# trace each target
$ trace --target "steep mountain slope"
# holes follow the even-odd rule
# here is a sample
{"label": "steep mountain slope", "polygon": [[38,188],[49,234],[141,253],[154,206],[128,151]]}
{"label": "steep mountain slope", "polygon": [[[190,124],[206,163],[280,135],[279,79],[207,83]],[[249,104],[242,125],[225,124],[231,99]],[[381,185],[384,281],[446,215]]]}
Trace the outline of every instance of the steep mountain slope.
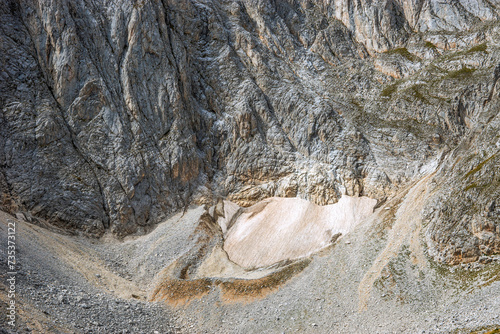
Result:
{"label": "steep mountain slope", "polygon": [[[475,120],[495,112],[495,101],[493,69],[497,62],[498,9],[495,2],[380,1],[375,4],[367,2],[189,2],[74,2],[12,1],[2,8],[2,96],[1,143],[3,208],[12,212],[23,211],[28,215],[68,228],[100,236],[107,228],[120,236],[148,229],[164,217],[194,201],[205,203],[221,195],[246,206],[269,196],[297,196],[321,204],[335,203],[342,194],[365,195],[382,200],[395,194],[400,185],[418,177],[423,167],[455,148],[463,135],[471,136],[481,126]],[[474,168],[471,160],[463,168]]]}
{"label": "steep mountain slope", "polygon": [[[178,214],[191,212],[185,229],[172,225],[179,240],[186,240],[182,253],[167,246],[168,260],[150,265],[133,264],[151,272],[134,278],[152,298],[188,305],[186,312],[209,311],[199,300],[238,300],[238,295],[262,299],[262,305],[272,305],[298,288],[301,296],[326,294],[333,300],[349,297],[345,310],[368,310],[370,320],[408,300],[407,312],[444,300],[453,303],[446,293],[459,293],[465,303],[455,309],[465,314],[476,296],[498,296],[498,262],[500,251],[499,149],[500,1],[362,0],[259,1],[191,0],[92,1],[88,0],[5,0],[0,9],[0,209],[28,222],[67,233],[100,238],[99,243],[134,236],[157,238],[158,224]],[[356,222],[343,239],[336,237],[332,223],[303,215],[302,219],[279,220],[274,211],[264,211],[270,197],[296,197],[306,212],[347,200],[350,196],[376,203],[373,213]],[[246,259],[246,249],[263,250],[265,231],[276,232],[268,239],[290,245],[299,239],[281,240],[282,231],[299,238],[294,226],[308,226],[304,231],[321,231],[305,252],[288,251],[264,264]],[[327,287],[316,290],[306,282],[326,279],[322,269],[337,272]],[[253,230],[259,238],[228,242],[232,234]],[[359,331],[357,315],[348,317],[349,331]],[[259,314],[258,303],[233,311],[241,315],[249,310]],[[473,291],[472,297],[465,297],[457,286],[463,283]],[[408,322],[407,330],[427,328],[419,314],[416,328]],[[387,302],[379,315],[371,307],[382,301]],[[246,326],[261,331],[269,321]],[[306,310],[291,302],[290,313]],[[342,293],[330,291],[337,283],[345,287]],[[213,323],[199,319],[199,330]],[[286,213],[302,213],[299,204]],[[168,294],[178,291],[182,303]],[[435,283],[443,277],[451,285]],[[275,287],[286,291],[277,297]],[[231,212],[219,206],[227,202]],[[465,284],[456,272],[467,277]]]}

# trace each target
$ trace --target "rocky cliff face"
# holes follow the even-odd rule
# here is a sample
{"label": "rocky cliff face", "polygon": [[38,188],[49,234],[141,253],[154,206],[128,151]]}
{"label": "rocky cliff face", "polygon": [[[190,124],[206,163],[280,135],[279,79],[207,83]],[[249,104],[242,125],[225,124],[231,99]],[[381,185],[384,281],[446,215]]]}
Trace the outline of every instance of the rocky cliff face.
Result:
{"label": "rocky cliff face", "polygon": [[328,1],[117,1],[13,0],[0,7],[0,109],[0,185],[3,209],[63,227],[99,236],[108,230],[119,236],[146,231],[169,214],[194,203],[211,203],[220,196],[245,206],[271,196],[304,198],[321,205],[335,203],[342,194],[370,196],[383,203],[426,175],[433,174],[433,192],[425,207],[426,241],[436,259],[449,263],[473,261],[500,252],[500,232],[497,163],[499,121],[497,114],[500,102],[496,88],[497,76],[500,1],[385,0],[381,1],[338,0]]}

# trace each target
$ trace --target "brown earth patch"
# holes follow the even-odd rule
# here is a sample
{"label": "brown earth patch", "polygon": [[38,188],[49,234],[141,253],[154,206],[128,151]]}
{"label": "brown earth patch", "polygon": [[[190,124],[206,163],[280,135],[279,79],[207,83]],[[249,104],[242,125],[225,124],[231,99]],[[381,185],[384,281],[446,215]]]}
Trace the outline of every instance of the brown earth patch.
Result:
{"label": "brown earth patch", "polygon": [[195,299],[201,298],[217,287],[219,287],[222,294],[221,298],[225,303],[244,302],[250,302],[265,297],[269,294],[277,290],[294,276],[300,273],[308,266],[311,261],[310,259],[306,259],[288,265],[269,275],[258,279],[227,279],[205,278],[188,280],[169,278],[162,281],[155,289],[150,300],[153,301],[163,300],[172,306],[183,306],[188,304]]}
{"label": "brown earth patch", "polygon": [[223,301],[228,303],[237,302],[249,302],[258,299],[263,298],[269,294],[277,290],[294,276],[301,272],[310,264],[311,260],[307,259],[288,265],[280,270],[262,278],[249,280],[245,279],[236,279],[218,283],[222,290],[222,297]]}
{"label": "brown earth patch", "polygon": [[150,300],[153,301],[163,300],[172,306],[181,306],[189,304],[193,299],[202,297],[207,294],[214,286],[214,282],[206,277],[202,279],[185,280],[181,279],[167,279],[160,283],[155,289]]}

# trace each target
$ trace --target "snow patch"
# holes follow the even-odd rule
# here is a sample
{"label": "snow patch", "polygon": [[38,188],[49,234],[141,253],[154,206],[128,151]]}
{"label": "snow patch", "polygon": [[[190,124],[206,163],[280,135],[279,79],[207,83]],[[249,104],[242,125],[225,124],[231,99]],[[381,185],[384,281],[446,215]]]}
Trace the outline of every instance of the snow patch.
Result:
{"label": "snow patch", "polygon": [[353,197],[344,195],[336,204],[321,206],[299,198],[281,198],[273,197],[260,202],[248,208],[241,208],[236,211],[236,204],[226,201],[224,203],[225,208],[231,208],[225,211],[225,218],[219,220],[219,224],[224,232],[224,249],[232,261],[246,268],[265,267],[284,260],[292,260],[308,256],[331,244],[333,238],[339,233],[343,235],[353,230],[356,225],[372,213],[377,201],[367,197]]}

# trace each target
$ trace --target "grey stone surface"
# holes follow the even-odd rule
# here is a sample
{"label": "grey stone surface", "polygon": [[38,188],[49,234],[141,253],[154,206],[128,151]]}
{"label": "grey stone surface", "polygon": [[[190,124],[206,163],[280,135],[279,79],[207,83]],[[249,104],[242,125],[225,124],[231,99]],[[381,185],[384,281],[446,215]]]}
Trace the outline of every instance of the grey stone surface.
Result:
{"label": "grey stone surface", "polygon": [[[321,204],[335,203],[342,194],[366,195],[384,202],[412,183],[435,170],[436,191],[426,207],[429,223],[425,236],[436,258],[453,264],[499,253],[496,169],[498,95],[493,74],[499,60],[498,1],[437,1],[433,0],[339,1],[126,1],[6,0],[0,9],[0,184],[2,209],[70,230],[98,236],[109,230],[118,236],[148,232],[158,221],[192,203],[211,203],[220,196],[247,206],[269,196],[296,196]],[[468,176],[484,160],[484,167]]]}

